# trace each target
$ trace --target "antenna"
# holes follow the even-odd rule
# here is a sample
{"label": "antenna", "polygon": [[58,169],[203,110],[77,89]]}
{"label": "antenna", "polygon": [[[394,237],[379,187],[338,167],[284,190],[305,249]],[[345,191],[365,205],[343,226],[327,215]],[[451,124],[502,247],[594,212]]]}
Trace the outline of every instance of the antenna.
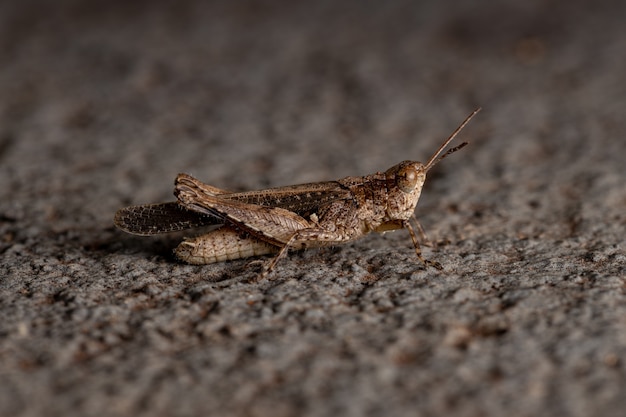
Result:
{"label": "antenna", "polygon": [[449,155],[461,149],[468,144],[468,142],[464,142],[457,146],[453,148],[447,150],[444,154],[439,157],[439,155],[444,149],[458,134],[481,109],[480,106],[470,114],[444,142],[432,156],[425,165],[424,172],[427,172],[435,165],[440,161]]}

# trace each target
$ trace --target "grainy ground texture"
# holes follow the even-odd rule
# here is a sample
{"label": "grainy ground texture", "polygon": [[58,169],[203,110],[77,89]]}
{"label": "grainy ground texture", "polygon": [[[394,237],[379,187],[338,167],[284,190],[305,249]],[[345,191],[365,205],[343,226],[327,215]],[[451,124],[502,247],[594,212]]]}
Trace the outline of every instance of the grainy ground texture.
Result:
{"label": "grainy ground texture", "polygon": [[[321,1],[159,2],[21,0],[0,2],[0,416],[621,416],[626,410],[626,40],[624,1]],[[425,160],[469,112],[480,105],[484,109],[460,135],[472,144],[439,164],[430,176],[416,212],[434,245],[423,252],[446,267],[442,272],[418,264],[407,231],[372,236],[348,245],[289,254],[266,281],[251,282],[270,257],[199,266],[180,264],[171,251],[186,234],[141,238],[116,230],[111,222],[116,209],[128,205],[172,200],[173,178],[184,171],[220,188],[243,190],[369,174],[406,159]]]}

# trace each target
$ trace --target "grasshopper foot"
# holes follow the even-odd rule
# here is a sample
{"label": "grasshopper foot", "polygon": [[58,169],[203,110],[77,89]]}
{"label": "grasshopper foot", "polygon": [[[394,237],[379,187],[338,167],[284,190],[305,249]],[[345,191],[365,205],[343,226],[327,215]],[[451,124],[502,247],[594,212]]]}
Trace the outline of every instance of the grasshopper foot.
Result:
{"label": "grasshopper foot", "polygon": [[425,264],[428,266],[434,267],[436,269],[440,271],[443,270],[443,266],[438,262],[437,261],[425,260]]}

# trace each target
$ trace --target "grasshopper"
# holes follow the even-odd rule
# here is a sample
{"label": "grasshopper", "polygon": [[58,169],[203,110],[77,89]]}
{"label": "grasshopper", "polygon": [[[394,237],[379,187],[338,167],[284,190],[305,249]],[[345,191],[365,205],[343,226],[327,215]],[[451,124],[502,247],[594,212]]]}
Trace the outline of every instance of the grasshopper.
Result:
{"label": "grasshopper", "polygon": [[413,161],[404,161],[382,172],[360,177],[348,177],[338,180],[272,188],[258,191],[232,192],[208,185],[187,174],[180,174],[176,177],[174,194],[178,201],[125,207],[116,212],[114,222],[117,227],[129,233],[139,235],[151,235],[213,225],[218,227],[198,237],[183,240],[174,251],[179,260],[192,264],[204,264],[269,254],[276,254],[260,276],[266,276],[289,249],[330,246],[355,240],[371,232],[381,233],[406,228],[410,234],[417,257],[424,265],[442,269],[439,263],[427,260],[423,257],[417,237],[410,220],[414,221],[423,240],[428,240],[414,214],[428,171],[444,158],[467,145],[467,141],[442,152],[481,108],[477,108],[461,124],[441,145],[425,164]]}

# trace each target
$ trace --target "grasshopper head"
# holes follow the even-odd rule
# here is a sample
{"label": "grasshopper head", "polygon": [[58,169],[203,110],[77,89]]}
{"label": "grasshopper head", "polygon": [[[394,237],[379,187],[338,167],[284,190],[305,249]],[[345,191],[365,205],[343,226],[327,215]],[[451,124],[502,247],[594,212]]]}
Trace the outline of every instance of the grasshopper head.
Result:
{"label": "grasshopper head", "polygon": [[404,161],[388,169],[385,174],[388,183],[389,201],[390,206],[387,210],[393,213],[399,218],[408,218],[412,213],[420,196],[428,171],[440,161],[452,153],[466,146],[468,142],[464,142],[457,146],[449,149],[441,154],[448,145],[479,110],[479,108],[469,115],[464,121],[441,145],[438,149],[431,157],[426,164],[413,161]]}
{"label": "grasshopper head", "polygon": [[386,190],[386,205],[385,210],[388,220],[407,220],[412,216],[420,196],[426,177],[426,168],[422,163],[414,161],[404,161],[386,170],[385,175],[387,185]]}
{"label": "grasshopper head", "polygon": [[464,142],[457,146],[448,150],[440,156],[440,154],[474,116],[481,109],[478,108],[468,116],[450,136],[443,142],[435,153],[431,157],[426,164],[412,161],[404,161],[387,170],[385,174],[388,181],[393,181],[396,188],[407,194],[417,192],[418,197],[422,187],[425,181],[427,172],[440,161],[452,153],[459,150],[469,143]]}
{"label": "grasshopper head", "polygon": [[409,194],[413,193],[415,191],[421,191],[421,188],[425,181],[426,177],[426,170],[424,165],[420,162],[408,161],[404,161],[387,170],[385,174],[388,181],[392,182],[392,185],[404,193]]}

